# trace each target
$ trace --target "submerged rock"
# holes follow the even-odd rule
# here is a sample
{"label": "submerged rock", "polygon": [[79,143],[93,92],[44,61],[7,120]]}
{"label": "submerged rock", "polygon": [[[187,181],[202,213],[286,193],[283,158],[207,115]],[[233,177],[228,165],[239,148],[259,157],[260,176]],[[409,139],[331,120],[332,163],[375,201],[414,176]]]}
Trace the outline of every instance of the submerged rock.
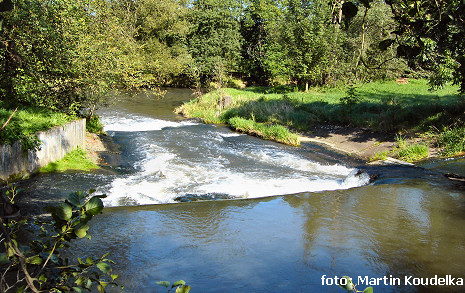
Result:
{"label": "submerged rock", "polygon": [[205,194],[186,194],[182,196],[176,197],[174,200],[178,202],[184,202],[203,201],[209,200],[226,199],[230,199],[234,198],[227,194],[215,193],[209,193]]}

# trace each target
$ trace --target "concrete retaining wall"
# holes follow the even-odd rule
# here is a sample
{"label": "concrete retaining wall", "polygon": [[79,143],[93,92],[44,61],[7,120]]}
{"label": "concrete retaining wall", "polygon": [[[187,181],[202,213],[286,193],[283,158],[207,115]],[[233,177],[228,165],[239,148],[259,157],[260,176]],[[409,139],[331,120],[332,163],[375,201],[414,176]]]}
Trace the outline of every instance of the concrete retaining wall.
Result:
{"label": "concrete retaining wall", "polygon": [[77,147],[85,148],[86,119],[81,119],[69,123],[63,126],[55,127],[46,131],[39,132],[38,137],[42,143],[40,151],[28,151],[25,154],[19,141],[11,145],[0,145],[0,179],[5,180],[14,177],[21,177],[32,173],[52,162],[62,159],[67,153]]}

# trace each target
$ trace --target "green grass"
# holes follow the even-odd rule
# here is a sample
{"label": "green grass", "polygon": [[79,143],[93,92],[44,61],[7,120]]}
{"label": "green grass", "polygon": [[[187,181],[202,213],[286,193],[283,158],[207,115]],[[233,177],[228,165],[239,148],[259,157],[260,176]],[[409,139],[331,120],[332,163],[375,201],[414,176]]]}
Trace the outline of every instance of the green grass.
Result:
{"label": "green grass", "polygon": [[429,151],[428,146],[424,143],[410,144],[400,136],[396,136],[397,143],[397,147],[393,152],[397,158],[409,162],[414,162],[428,157]]}
{"label": "green grass", "polygon": [[298,136],[299,135],[290,132],[286,127],[279,125],[269,125],[255,122],[255,121],[238,117],[232,117],[228,122],[234,130],[253,135],[269,140],[271,140],[290,145],[295,146],[301,145]]}
{"label": "green grass", "polygon": [[[256,122],[256,125],[281,125],[294,131],[301,132],[311,131],[314,126],[326,124],[360,127],[366,127],[376,131],[395,133],[400,131],[419,132],[426,132],[433,126],[441,128],[454,122],[457,117],[465,116],[465,103],[462,97],[458,96],[458,86],[448,86],[436,92],[430,92],[426,80],[409,80],[409,84],[398,84],[394,81],[382,82],[374,82],[367,84],[355,85],[355,97],[356,103],[341,103],[348,94],[349,86],[336,88],[313,88],[307,92],[303,92],[294,86],[260,87],[250,87],[242,90],[236,89],[222,89],[211,92],[187,103],[178,108],[177,112],[189,117],[196,117],[203,118],[206,123],[230,124],[230,118],[237,117]],[[225,95],[231,96],[233,102],[224,109],[219,109],[218,100]],[[261,135],[255,130],[255,135]]]}
{"label": "green grass", "polygon": [[66,171],[68,170],[72,170],[89,171],[94,169],[98,169],[99,167],[89,159],[86,152],[80,148],[77,148],[67,154],[64,158],[58,161],[50,163],[47,165],[39,169],[39,173],[60,172]]}
{"label": "green grass", "polygon": [[390,151],[383,151],[381,152],[376,152],[375,155],[372,156],[369,161],[372,162],[380,160],[386,160],[388,155],[390,154]]}
{"label": "green grass", "polygon": [[442,150],[442,155],[447,156],[453,156],[461,154],[465,151],[465,125],[460,125],[456,125],[444,127],[442,131],[438,133],[437,140],[438,145]]}
{"label": "green grass", "polygon": [[[56,126],[63,125],[77,118],[66,114],[39,108],[19,108],[18,110],[6,126],[0,133],[0,144],[10,144],[19,139],[25,140],[30,139],[36,132],[46,130]],[[4,124],[13,112],[15,109],[4,109],[2,103],[0,103],[0,128]]]}

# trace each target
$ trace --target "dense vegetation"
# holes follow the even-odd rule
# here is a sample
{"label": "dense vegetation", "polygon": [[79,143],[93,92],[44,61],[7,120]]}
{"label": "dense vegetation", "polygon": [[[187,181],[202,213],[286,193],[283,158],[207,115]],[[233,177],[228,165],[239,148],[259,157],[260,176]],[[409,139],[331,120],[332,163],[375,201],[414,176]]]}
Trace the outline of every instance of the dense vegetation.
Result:
{"label": "dense vegetation", "polygon": [[[39,1],[35,0],[1,0],[0,51],[0,96],[10,104],[35,105],[68,112],[83,110],[92,113],[95,106],[105,100],[105,94],[112,88],[134,88],[173,85],[193,86],[197,84],[207,85],[212,81],[224,86],[232,74],[255,83],[293,83],[315,85],[344,83],[437,72],[431,85],[438,86],[447,81],[461,82],[463,50],[463,20],[458,16],[464,4],[440,4],[445,6],[437,16],[430,5],[424,4],[415,11],[403,7],[411,1],[362,1],[358,4],[336,0],[250,0],[246,1],[192,0],[140,0],[136,1],[116,0]],[[415,40],[422,42],[422,51],[411,52],[406,44],[416,45]],[[416,29],[421,15],[426,28]],[[410,66],[397,56],[409,57]],[[397,27],[407,32],[402,36]],[[440,30],[445,24],[448,30]],[[422,62],[417,59],[423,53]]]}
{"label": "dense vegetation", "polygon": [[[459,86],[449,86],[434,92],[430,92],[427,80],[410,80],[408,84],[399,84],[394,81],[388,82],[373,82],[354,86],[330,88],[326,87],[314,88],[306,93],[293,86],[259,87],[249,87],[245,89],[222,89],[211,92],[178,107],[177,111],[188,117],[199,117],[208,123],[228,124],[233,128],[240,131],[292,145],[299,145],[297,137],[286,128],[277,130],[278,126],[285,126],[290,129],[302,133],[311,132],[315,126],[330,124],[335,125],[369,128],[376,131],[388,133],[403,133],[408,135],[416,133],[428,134],[430,139],[443,149],[445,155],[452,155],[465,150],[465,141],[459,137],[463,130],[449,126],[464,119],[465,104],[460,96],[456,95]],[[410,146],[399,136],[398,147],[395,151],[395,155],[411,162],[429,155],[424,144]],[[226,105],[219,103],[226,96],[231,96],[231,102]],[[423,155],[415,157],[411,155],[412,151]],[[273,131],[264,131],[264,129],[273,129]]]}
{"label": "dense vegetation", "polygon": [[[311,86],[335,86],[402,77],[430,77],[429,87],[437,89],[450,82],[460,85],[460,92],[464,92],[464,2],[459,0],[438,2],[405,0],[373,0],[353,1],[331,0],[135,0],[58,0],[0,0],[0,100],[5,111],[2,115],[18,107],[33,107],[91,118],[96,108],[107,101],[109,93],[119,89],[157,88],[161,86],[184,86],[196,88],[199,94],[201,87],[222,88],[238,78],[250,85],[296,85],[306,90]],[[366,103],[362,103],[340,119],[361,120],[350,115],[364,111]],[[314,110],[301,112],[299,106],[295,115],[311,114],[299,120],[316,120]],[[406,121],[398,119],[389,122],[403,124],[390,126],[377,125],[378,128],[400,128]],[[2,140],[10,140],[18,135],[2,135]],[[2,132],[9,132],[15,125],[11,122]],[[364,120],[373,121],[368,108]]]}

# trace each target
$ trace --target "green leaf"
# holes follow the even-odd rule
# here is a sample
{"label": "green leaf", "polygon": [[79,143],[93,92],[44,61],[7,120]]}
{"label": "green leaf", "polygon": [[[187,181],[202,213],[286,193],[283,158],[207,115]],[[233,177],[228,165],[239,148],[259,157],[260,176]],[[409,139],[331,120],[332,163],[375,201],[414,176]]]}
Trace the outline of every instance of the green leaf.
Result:
{"label": "green leaf", "polygon": [[7,253],[0,253],[0,265],[7,264],[11,261],[9,259]]}
{"label": "green leaf", "polygon": [[79,224],[79,225],[75,227],[74,232],[75,233],[77,237],[82,238],[86,236],[87,235],[87,231],[90,227],[86,224]]}
{"label": "green leaf", "polygon": [[75,292],[82,293],[83,292],[81,288],[77,287],[72,287],[72,288]]}
{"label": "green leaf", "polygon": [[101,281],[97,288],[100,293],[104,293],[105,291],[106,286],[107,288],[108,282],[105,282]]}
{"label": "green leaf", "polygon": [[41,281],[42,283],[46,283],[47,279],[47,277],[43,274],[41,275],[40,275],[39,279],[38,277],[39,281]]}
{"label": "green leaf", "polygon": [[112,274],[110,275],[113,281],[118,278],[118,275],[116,274]]}
{"label": "green leaf", "polygon": [[92,197],[85,205],[86,213],[92,215],[96,215],[102,212],[103,208],[103,203],[101,199],[97,197]]}
{"label": "green leaf", "polygon": [[102,272],[106,274],[107,273],[111,272],[112,269],[110,265],[106,263],[102,262],[101,262],[97,264],[97,266]]}
{"label": "green leaf", "polygon": [[190,293],[188,292],[192,289],[191,288],[190,286],[185,286],[183,285],[182,287],[178,287],[175,292],[176,293]]}
{"label": "green leaf", "polygon": [[86,259],[86,263],[89,264],[94,264],[94,259],[93,261],[92,257],[87,257]]}
{"label": "green leaf", "polygon": [[167,288],[171,286],[170,285],[171,283],[167,281],[159,281],[155,283],[162,286],[163,286]]}
{"label": "green leaf", "polygon": [[88,277],[84,282],[84,287],[88,289],[90,289],[91,285],[92,287],[92,282]]}
{"label": "green leaf", "polygon": [[366,289],[362,292],[365,293],[373,293],[373,288],[372,287],[369,287],[365,288]]}
{"label": "green leaf", "polygon": [[179,286],[184,285],[186,284],[184,280],[181,280],[174,282],[171,287],[172,288]]}
{"label": "green leaf", "polygon": [[86,197],[83,192],[73,192],[75,193],[71,193],[68,197],[69,202],[74,205],[80,208],[81,207],[84,205],[86,201]]}
{"label": "green leaf", "polygon": [[26,262],[30,264],[37,265],[38,265],[42,264],[43,260],[42,259],[40,256],[36,255],[37,256],[33,256],[26,259]]}
{"label": "green leaf", "polygon": [[72,207],[69,205],[65,203],[63,203],[59,205],[58,206],[55,210],[55,214],[58,218],[62,220],[67,221],[72,217]]}
{"label": "green leaf", "polygon": [[[346,276],[342,276],[341,279],[345,279],[344,278],[347,280],[345,285],[339,284],[339,286],[343,289],[348,290],[346,291],[350,291],[354,289],[354,286],[350,277]],[[342,283],[341,280],[340,283]]]}
{"label": "green leaf", "polygon": [[84,283],[85,279],[85,278],[81,276],[81,278],[80,276],[77,280],[76,278],[75,284],[79,286],[80,286]]}

